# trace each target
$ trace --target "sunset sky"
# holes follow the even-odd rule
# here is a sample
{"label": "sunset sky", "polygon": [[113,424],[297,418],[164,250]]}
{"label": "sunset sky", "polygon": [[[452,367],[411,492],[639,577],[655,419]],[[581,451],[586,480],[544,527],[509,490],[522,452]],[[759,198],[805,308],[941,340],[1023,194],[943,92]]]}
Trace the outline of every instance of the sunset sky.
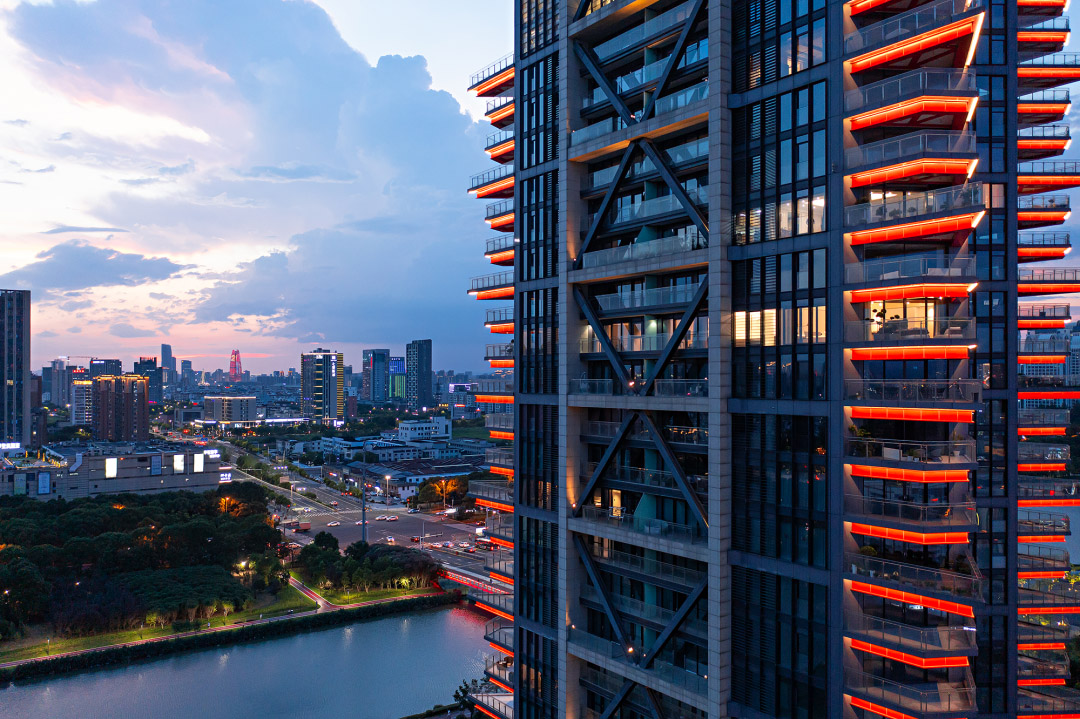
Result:
{"label": "sunset sky", "polygon": [[37,367],[62,354],[130,358],[158,352],[162,341],[203,370],[226,367],[230,349],[240,348],[247,370],[264,371],[297,366],[299,351],[319,345],[345,351],[348,361],[358,365],[363,347],[389,347],[397,353],[411,339],[431,337],[436,368],[483,369],[483,307],[466,295],[469,277],[494,271],[483,262],[483,203],[466,195],[467,177],[488,167],[482,141],[493,129],[478,117],[484,105],[466,95],[469,74],[512,49],[510,0],[412,0],[405,25],[399,4],[361,0],[112,0],[24,3],[0,0],[0,65],[5,71],[0,106],[0,287],[33,290],[33,360]]}

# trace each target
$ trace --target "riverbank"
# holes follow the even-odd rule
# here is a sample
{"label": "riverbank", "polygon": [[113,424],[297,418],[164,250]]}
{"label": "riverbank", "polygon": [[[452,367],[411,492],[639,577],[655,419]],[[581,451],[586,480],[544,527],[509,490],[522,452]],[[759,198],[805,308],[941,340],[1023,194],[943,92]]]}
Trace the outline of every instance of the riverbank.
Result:
{"label": "riverbank", "polygon": [[460,601],[460,594],[456,592],[385,598],[343,606],[330,603],[294,579],[291,583],[296,591],[319,607],[275,617],[256,619],[240,624],[233,624],[180,633],[171,633],[120,643],[15,660],[0,663],[0,682],[9,682],[109,666],[159,657],[175,653],[277,637],[406,612],[451,605]]}

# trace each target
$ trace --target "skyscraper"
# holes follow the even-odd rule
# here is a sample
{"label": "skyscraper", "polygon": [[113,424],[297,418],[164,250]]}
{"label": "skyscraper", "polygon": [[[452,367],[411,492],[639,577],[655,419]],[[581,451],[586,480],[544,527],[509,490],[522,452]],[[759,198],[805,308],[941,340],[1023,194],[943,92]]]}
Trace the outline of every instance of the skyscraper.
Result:
{"label": "skyscraper", "polygon": [[0,290],[0,388],[0,443],[19,443],[25,447],[29,447],[31,438],[30,365],[31,301],[29,290]]}
{"label": "skyscraper", "polygon": [[231,350],[229,372],[229,378],[231,382],[239,382],[243,380],[243,371],[240,353],[238,349]]}
{"label": "skyscraper", "polygon": [[104,376],[93,379],[92,416],[92,425],[94,438],[101,441],[144,441],[149,439],[149,378],[140,374],[127,374],[120,376]]}
{"label": "skyscraper", "polygon": [[1080,603],[1063,579],[1069,571],[1067,497],[1075,483],[1061,408],[1021,406],[1020,402],[1080,399],[1080,377],[1036,369],[1068,360],[1059,338],[1027,338],[1029,332],[1065,326],[1080,270],[1036,264],[1062,259],[1071,246],[1068,232],[1053,231],[1071,214],[1067,189],[1080,185],[1078,165],[1054,159],[1070,145],[1068,82],[1080,77],[1080,56],[1059,53],[1068,37],[1064,0],[802,0],[515,1],[515,54],[474,76],[472,89],[489,100],[488,119],[515,126],[488,139],[488,156],[514,155],[514,169],[476,176],[470,187],[479,196],[514,193],[487,208],[491,227],[513,227],[516,276],[474,279],[474,294],[515,291],[514,591],[509,632],[514,667],[492,664],[489,674],[513,690],[476,697],[496,717],[1080,717],[1080,694],[1071,689],[1062,618],[1080,614]]}
{"label": "skyscraper", "polygon": [[142,375],[148,379],[148,398],[151,403],[159,403],[163,401],[163,381],[161,368],[156,357],[141,357],[134,364],[134,374]]}
{"label": "skyscraper", "polygon": [[72,426],[93,425],[93,381],[89,378],[72,380],[71,395],[70,419]]}
{"label": "skyscraper", "polygon": [[176,372],[176,362],[172,352],[171,344],[161,343],[161,366],[171,372]]}
{"label": "skyscraper", "polygon": [[344,355],[339,353],[319,348],[312,351],[301,354],[301,413],[317,423],[330,424],[344,419]]}
{"label": "skyscraper", "polygon": [[406,347],[406,400],[408,408],[412,410],[417,410],[434,407],[432,384],[432,343],[430,339],[411,341]]}
{"label": "skyscraper", "polygon": [[367,400],[378,403],[389,401],[390,395],[390,349],[371,349],[362,351],[362,375],[361,398]]}
{"label": "skyscraper", "polygon": [[107,375],[118,375],[122,374],[122,367],[121,360],[117,359],[103,359],[95,358],[90,360],[89,365],[90,374],[91,378]]}
{"label": "skyscraper", "polygon": [[406,395],[406,362],[405,357],[390,357],[389,363],[390,383],[390,397],[393,399],[404,399]]}

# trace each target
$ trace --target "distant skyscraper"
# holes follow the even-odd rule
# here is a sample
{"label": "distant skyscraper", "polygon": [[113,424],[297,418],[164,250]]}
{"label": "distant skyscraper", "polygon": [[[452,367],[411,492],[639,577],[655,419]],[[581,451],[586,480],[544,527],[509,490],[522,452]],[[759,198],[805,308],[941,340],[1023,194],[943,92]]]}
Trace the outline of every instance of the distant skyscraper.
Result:
{"label": "distant skyscraper", "polygon": [[390,395],[391,399],[404,399],[406,392],[406,361],[405,357],[390,357],[389,367],[390,377]]}
{"label": "distant skyscraper", "polygon": [[361,398],[374,402],[386,402],[390,396],[390,351],[386,349],[373,349],[362,351],[363,362]]}
{"label": "distant skyscraper", "polygon": [[327,424],[344,419],[344,355],[340,353],[319,348],[311,352],[301,354],[301,413],[315,422]]}
{"label": "distant skyscraper", "polygon": [[111,375],[113,376],[122,374],[122,367],[121,360],[117,359],[91,359],[89,365],[91,379],[101,376]]}
{"label": "distant skyscraper", "polygon": [[229,375],[230,381],[235,382],[243,381],[243,370],[241,360],[240,352],[237,348],[231,351]]}
{"label": "distant skyscraper", "polygon": [[156,357],[140,357],[134,366],[134,373],[148,378],[148,398],[150,402],[159,403],[163,400],[162,394],[163,384],[161,372]]}
{"label": "distant skyscraper", "polygon": [[175,358],[172,353],[172,349],[171,344],[161,343],[161,367],[174,372],[176,369],[176,363]]}
{"label": "distant skyscraper", "polygon": [[93,421],[93,380],[88,379],[73,379],[71,390],[71,405],[70,416],[72,425],[90,425]]}
{"label": "distant skyscraper", "polygon": [[406,348],[406,399],[409,409],[415,410],[432,407],[434,403],[432,384],[432,341],[428,339],[411,341]]}
{"label": "distant skyscraper", "polygon": [[24,446],[29,446],[31,435],[30,415],[31,411],[30,389],[30,292],[26,290],[0,290],[0,372],[0,442],[18,442]]}
{"label": "distant skyscraper", "polygon": [[93,379],[92,422],[94,438],[101,441],[143,441],[149,439],[149,411],[148,407],[149,379],[142,374],[130,374],[119,376],[104,376]]}

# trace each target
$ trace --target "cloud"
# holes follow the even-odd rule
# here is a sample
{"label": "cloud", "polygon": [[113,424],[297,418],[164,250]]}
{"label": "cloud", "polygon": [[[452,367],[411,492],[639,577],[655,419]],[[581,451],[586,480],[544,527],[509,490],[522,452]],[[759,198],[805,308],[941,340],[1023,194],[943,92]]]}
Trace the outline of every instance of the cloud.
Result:
{"label": "cloud", "polygon": [[95,304],[93,300],[86,299],[88,300],[74,300],[65,302],[59,305],[59,309],[66,312],[73,312],[80,309],[84,309],[92,306]]}
{"label": "cloud", "polygon": [[117,323],[110,326],[109,333],[114,336],[122,338],[138,338],[151,337],[157,334],[153,329],[143,329],[135,327],[128,323]]}
{"label": "cloud", "polygon": [[96,247],[79,240],[71,240],[40,252],[36,257],[36,261],[0,276],[0,286],[31,289],[37,291],[70,290],[109,286],[134,286],[168,278],[181,270],[182,266],[162,257],[147,257],[140,254],[120,252],[112,249]]}
{"label": "cloud", "polygon": [[355,175],[349,172],[334,168],[314,165],[302,165],[294,163],[287,163],[281,166],[261,166],[253,167],[248,170],[241,170],[236,174],[247,178],[291,181],[300,180],[315,180],[320,181],[343,182],[355,179]]}
{"label": "cloud", "polygon": [[190,159],[186,162],[178,165],[158,167],[158,174],[165,175],[177,176],[186,174],[193,171],[195,167],[195,163]]}
{"label": "cloud", "polygon": [[24,127],[29,124],[29,120],[18,118],[20,119],[5,120],[4,123],[5,124],[21,127]]}
{"label": "cloud", "polygon": [[44,330],[44,331],[36,333],[35,337],[42,338],[48,338],[57,337],[59,334],[51,330]]}
{"label": "cloud", "polygon": [[123,233],[128,231],[122,228],[106,227],[90,227],[68,226],[59,226],[49,230],[44,231],[40,234],[89,233]]}
{"label": "cloud", "polygon": [[82,333],[82,327],[78,326],[74,326],[67,328],[66,332],[73,334],[78,334]]}

